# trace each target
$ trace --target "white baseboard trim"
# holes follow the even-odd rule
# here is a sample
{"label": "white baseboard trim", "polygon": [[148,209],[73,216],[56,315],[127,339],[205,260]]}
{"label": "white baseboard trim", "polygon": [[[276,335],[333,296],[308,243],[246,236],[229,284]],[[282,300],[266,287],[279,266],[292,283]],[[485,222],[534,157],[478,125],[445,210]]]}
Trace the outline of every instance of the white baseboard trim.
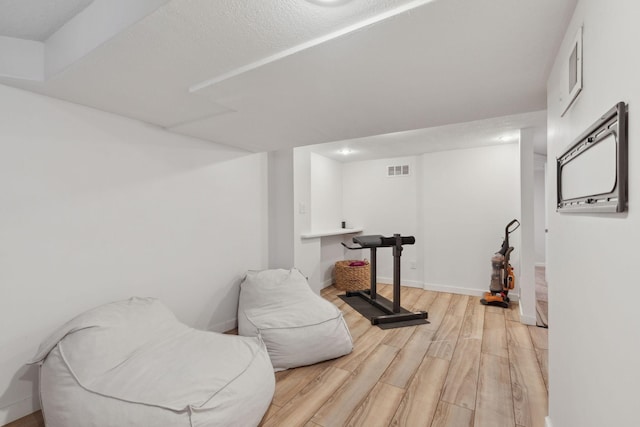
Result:
{"label": "white baseboard trim", "polygon": [[234,319],[230,319],[210,326],[209,329],[210,331],[223,333],[234,329],[237,327],[237,320],[235,317]]}
{"label": "white baseboard trim", "polygon": [[520,322],[527,325],[535,326],[537,324],[537,320],[535,315],[533,316],[528,316],[524,315],[522,310],[523,308],[522,304],[519,306]]}
{"label": "white baseboard trim", "polygon": [[26,416],[39,410],[40,406],[38,396],[28,396],[28,397],[0,409],[0,425],[4,426],[4,425]]}
{"label": "white baseboard trim", "polygon": [[537,267],[546,267],[546,263],[545,262],[539,263],[541,262],[536,262],[534,265]]}
{"label": "white baseboard trim", "polygon": [[525,316],[521,314],[520,317],[520,323],[527,325],[534,326],[537,324],[537,319],[534,317],[529,316]]}
{"label": "white baseboard trim", "polygon": [[[423,282],[419,281],[411,280],[401,280],[401,286],[413,287],[423,289]],[[393,282],[393,278],[387,277],[383,277],[377,276],[377,283],[392,284]]]}
{"label": "white baseboard trim", "polygon": [[[429,283],[424,283],[423,289],[427,290],[457,294],[475,296],[482,297],[489,289],[482,289],[459,287],[454,286],[437,284]],[[515,301],[519,301],[519,294],[514,293],[510,291],[509,296],[510,300]]]}
{"label": "white baseboard trim", "polygon": [[424,283],[423,289],[427,290],[457,294],[469,295],[476,296],[483,296],[485,291],[485,290],[474,289],[472,288],[456,287],[448,285],[435,284],[431,283]]}
{"label": "white baseboard trim", "polygon": [[545,427],[553,427],[551,420],[549,416],[546,416],[545,419]]}
{"label": "white baseboard trim", "polygon": [[[427,290],[457,294],[482,297],[488,289],[481,289],[460,287],[422,282],[413,280],[402,280],[400,285],[404,286],[417,288]],[[377,282],[383,284],[392,284],[394,278],[377,276]],[[518,302],[519,300],[519,293],[510,292],[509,297],[511,301]],[[534,317],[532,325],[536,323],[536,319]],[[330,283],[323,287],[332,285]]]}

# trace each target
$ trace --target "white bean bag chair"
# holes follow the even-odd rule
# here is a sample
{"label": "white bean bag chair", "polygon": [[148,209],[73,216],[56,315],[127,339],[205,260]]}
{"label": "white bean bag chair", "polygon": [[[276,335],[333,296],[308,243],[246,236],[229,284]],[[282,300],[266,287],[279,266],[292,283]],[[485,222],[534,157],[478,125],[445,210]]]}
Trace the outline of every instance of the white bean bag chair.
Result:
{"label": "white bean bag chair", "polygon": [[154,426],[189,427],[216,426],[257,426],[270,404],[275,386],[274,374],[264,343],[259,339],[194,330],[179,322],[163,304],[152,298],[134,298],[105,305],[81,314],[63,326],[42,344],[32,363],[41,363],[40,392],[43,412],[47,427],[97,426],[104,427]]}
{"label": "white bean bag chair", "polygon": [[342,356],[351,352],[353,348],[352,337],[340,311],[336,306],[317,295],[311,290],[304,276],[297,270],[279,270],[250,271],[241,284],[238,315],[238,329],[239,335],[255,337],[261,336],[266,345],[273,366],[276,371],[312,364]]}

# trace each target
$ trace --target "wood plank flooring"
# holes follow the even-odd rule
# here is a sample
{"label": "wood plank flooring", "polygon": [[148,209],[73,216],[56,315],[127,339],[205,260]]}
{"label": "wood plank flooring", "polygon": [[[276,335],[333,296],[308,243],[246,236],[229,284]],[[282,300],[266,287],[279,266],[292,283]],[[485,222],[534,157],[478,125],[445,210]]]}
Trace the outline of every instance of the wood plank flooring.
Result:
{"label": "wood plank flooring", "polygon": [[[547,330],[520,324],[516,302],[508,310],[480,305],[479,298],[403,287],[402,298],[404,308],[428,311],[431,324],[386,330],[373,326],[337,297],[342,292],[330,286],[322,291],[323,297],[340,307],[351,330],[355,343],[354,352],[347,356],[320,364],[277,373],[274,402],[262,422],[261,426],[304,426],[323,427],[346,426],[508,427],[543,427],[548,405],[547,384]],[[391,286],[379,284],[379,294],[391,298]]]}
{"label": "wood plank flooring", "polygon": [[21,418],[11,423],[5,425],[5,427],[45,427],[45,426],[41,410],[34,413]]}
{"label": "wood plank flooring", "polygon": [[544,327],[548,327],[548,284],[546,280],[546,267],[542,266],[535,266],[535,283],[536,305],[537,324]]}
{"label": "wood plank flooring", "polygon": [[[330,286],[322,291],[322,296],[341,308],[355,341],[355,349],[350,355],[318,364],[276,373],[276,389],[272,404],[262,421],[261,426],[312,427],[356,426],[497,427],[543,427],[548,405],[547,344],[547,330],[518,323],[518,305],[514,302],[509,310],[479,304],[479,298],[403,287],[402,298],[404,308],[428,311],[431,324],[386,330],[373,326],[338,297],[342,292]],[[43,427],[41,412],[11,423],[7,427]],[[391,285],[379,285],[379,294],[391,298]]]}

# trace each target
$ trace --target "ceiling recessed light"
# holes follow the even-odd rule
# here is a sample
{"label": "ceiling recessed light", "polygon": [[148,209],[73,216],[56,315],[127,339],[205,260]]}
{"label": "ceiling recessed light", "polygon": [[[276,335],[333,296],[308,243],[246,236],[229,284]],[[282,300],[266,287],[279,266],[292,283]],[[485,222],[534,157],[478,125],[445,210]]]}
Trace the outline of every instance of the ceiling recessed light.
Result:
{"label": "ceiling recessed light", "polygon": [[353,150],[352,150],[348,148],[344,148],[340,150],[339,149],[339,153],[343,155],[348,155],[353,153]]}
{"label": "ceiling recessed light", "polygon": [[498,137],[497,140],[500,142],[513,142],[517,140],[518,139],[518,135],[514,133],[510,133],[512,134],[505,134]]}

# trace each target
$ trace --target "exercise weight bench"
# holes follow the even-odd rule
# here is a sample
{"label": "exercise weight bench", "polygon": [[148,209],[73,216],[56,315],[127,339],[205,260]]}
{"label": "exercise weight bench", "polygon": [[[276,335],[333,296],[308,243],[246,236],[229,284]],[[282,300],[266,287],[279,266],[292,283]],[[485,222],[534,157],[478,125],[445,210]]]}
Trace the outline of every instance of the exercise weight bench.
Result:
{"label": "exercise weight bench", "polygon": [[[372,316],[371,321],[372,325],[422,319],[427,319],[428,315],[426,311],[409,312],[401,307],[400,270],[401,270],[400,263],[403,245],[412,245],[416,242],[413,236],[403,236],[394,233],[393,237],[385,237],[381,235],[370,235],[353,237],[353,243],[359,246],[349,246],[343,243],[341,244],[346,248],[351,250],[370,249],[370,289],[357,291],[346,291],[346,297],[358,296],[384,313],[380,315]],[[376,264],[377,248],[382,247],[389,247],[393,248],[394,265],[393,290],[393,300],[389,301],[377,294],[377,271]]]}

